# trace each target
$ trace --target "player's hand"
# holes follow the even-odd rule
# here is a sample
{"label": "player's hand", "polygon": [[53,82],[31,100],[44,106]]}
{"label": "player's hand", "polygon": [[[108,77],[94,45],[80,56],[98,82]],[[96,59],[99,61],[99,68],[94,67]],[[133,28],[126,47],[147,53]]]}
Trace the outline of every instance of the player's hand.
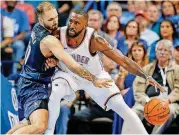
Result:
{"label": "player's hand", "polygon": [[148,76],[147,78],[147,82],[148,86],[149,84],[154,86],[155,87],[159,88],[161,92],[164,92],[165,90],[163,87],[150,76]]}
{"label": "player's hand", "polygon": [[93,81],[93,85],[100,88],[105,87],[105,88],[109,88],[111,85],[112,87],[111,82],[114,82],[112,80],[100,79],[96,79]]}
{"label": "player's hand", "polygon": [[6,47],[5,50],[6,53],[13,53],[13,49],[10,47]]}
{"label": "player's hand", "polygon": [[46,60],[45,67],[47,69],[54,67],[58,64],[58,60],[57,60],[53,58],[49,58]]}
{"label": "player's hand", "polygon": [[168,99],[163,99],[161,100],[167,104],[171,104],[170,100]]}

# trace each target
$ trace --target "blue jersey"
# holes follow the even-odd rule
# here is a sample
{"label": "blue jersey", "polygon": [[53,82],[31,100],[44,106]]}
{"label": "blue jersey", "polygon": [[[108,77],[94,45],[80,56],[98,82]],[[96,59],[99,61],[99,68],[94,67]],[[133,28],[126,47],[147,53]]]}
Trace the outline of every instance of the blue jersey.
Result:
{"label": "blue jersey", "polygon": [[14,36],[18,36],[17,35],[22,32],[26,32],[30,30],[30,28],[27,15],[25,12],[16,8],[12,11],[14,12],[8,12],[5,8],[1,8],[3,9],[0,9],[2,15],[5,16],[9,17],[12,21],[13,22],[14,32]]}
{"label": "blue jersey", "polygon": [[49,83],[50,81],[50,79],[54,72],[54,68],[52,68],[45,70],[45,63],[46,59],[42,53],[41,52],[40,47],[40,43],[42,39],[48,35],[50,35],[50,32],[38,23],[34,26],[34,27],[31,33],[31,37],[26,52],[24,66],[23,64],[22,70],[20,74],[20,76],[21,76],[28,79],[39,82],[44,83]]}

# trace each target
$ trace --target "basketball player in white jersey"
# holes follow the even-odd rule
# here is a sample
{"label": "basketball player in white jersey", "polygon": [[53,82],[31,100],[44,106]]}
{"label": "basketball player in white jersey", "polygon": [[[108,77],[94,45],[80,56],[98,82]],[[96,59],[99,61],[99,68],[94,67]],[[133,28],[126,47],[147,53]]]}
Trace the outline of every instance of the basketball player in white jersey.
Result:
{"label": "basketball player in white jersey", "polygon": [[[66,52],[67,52],[79,63],[89,71],[93,74],[99,78],[111,79],[110,75],[105,71],[101,62],[101,55],[103,54],[110,58],[115,62],[130,72],[146,79],[146,83],[147,82],[159,88],[163,91],[163,88],[151,77],[147,76],[141,68],[134,62],[130,59],[122,55],[122,53],[115,51],[107,41],[95,33],[94,29],[87,27],[88,16],[84,11],[80,9],[76,9],[70,14],[69,19],[68,26],[62,27],[60,30],[60,40]],[[96,103],[100,105],[104,109],[111,109],[120,115],[124,120],[123,133],[130,134],[128,133],[141,134],[147,134],[147,133],[140,120],[136,114],[125,104],[118,88],[113,81],[110,88],[98,88],[94,87],[92,83],[76,75],[72,72],[60,61],[58,65],[61,70],[57,71],[54,76],[52,80],[52,90],[48,106],[49,108],[49,118],[48,127],[45,133],[48,134],[53,134],[55,126],[56,121],[59,115],[60,107],[60,102],[62,98],[69,100],[73,100],[75,97],[75,91],[82,89],[86,91],[93,99]]]}

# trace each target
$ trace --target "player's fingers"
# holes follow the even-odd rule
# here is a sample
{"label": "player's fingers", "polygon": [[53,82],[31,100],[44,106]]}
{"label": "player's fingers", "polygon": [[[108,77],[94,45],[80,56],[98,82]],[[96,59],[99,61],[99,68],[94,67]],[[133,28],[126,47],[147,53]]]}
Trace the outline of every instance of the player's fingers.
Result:
{"label": "player's fingers", "polygon": [[107,88],[111,87],[112,85],[109,83],[105,82],[103,86]]}
{"label": "player's fingers", "polygon": [[45,63],[45,66],[48,70],[48,63]]}
{"label": "player's fingers", "polygon": [[107,82],[113,82],[113,80],[109,79],[111,80],[107,80]]}
{"label": "player's fingers", "polygon": [[162,93],[163,92],[165,91],[163,87],[158,83],[156,82],[157,89],[158,87]]}
{"label": "player's fingers", "polygon": [[109,87],[113,85],[109,83],[105,83],[105,85]]}

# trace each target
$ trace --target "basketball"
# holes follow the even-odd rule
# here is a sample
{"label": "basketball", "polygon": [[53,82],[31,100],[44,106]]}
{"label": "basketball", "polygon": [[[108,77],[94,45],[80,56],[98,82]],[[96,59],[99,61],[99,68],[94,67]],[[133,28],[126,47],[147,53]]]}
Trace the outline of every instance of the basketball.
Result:
{"label": "basketball", "polygon": [[145,118],[150,124],[155,125],[160,125],[164,123],[164,122],[168,120],[170,111],[168,103],[165,102],[160,99],[156,98],[153,99],[149,101],[149,102],[145,104],[144,109],[144,116]]}

